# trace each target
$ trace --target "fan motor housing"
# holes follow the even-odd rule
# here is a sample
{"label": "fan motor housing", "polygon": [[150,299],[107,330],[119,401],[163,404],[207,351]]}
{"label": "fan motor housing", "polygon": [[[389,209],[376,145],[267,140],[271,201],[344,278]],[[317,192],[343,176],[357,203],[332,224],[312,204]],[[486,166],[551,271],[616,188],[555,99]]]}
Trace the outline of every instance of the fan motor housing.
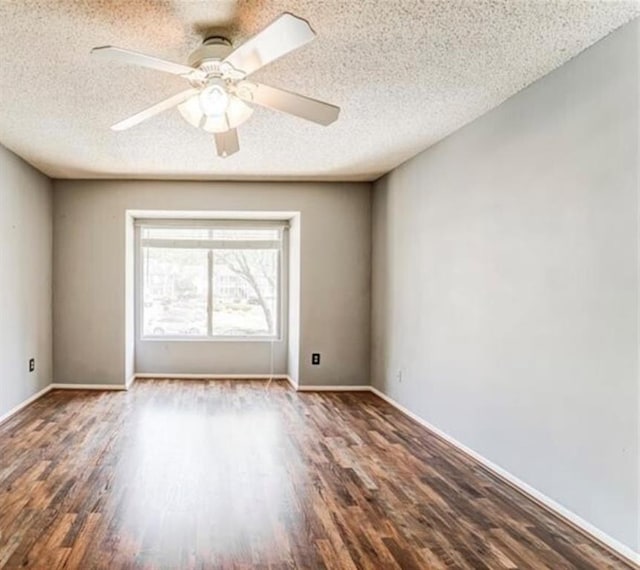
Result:
{"label": "fan motor housing", "polygon": [[188,59],[188,64],[193,67],[198,68],[204,63],[211,60],[218,61],[223,60],[232,50],[232,44],[227,38],[220,36],[212,36],[205,39],[202,45],[193,52]]}

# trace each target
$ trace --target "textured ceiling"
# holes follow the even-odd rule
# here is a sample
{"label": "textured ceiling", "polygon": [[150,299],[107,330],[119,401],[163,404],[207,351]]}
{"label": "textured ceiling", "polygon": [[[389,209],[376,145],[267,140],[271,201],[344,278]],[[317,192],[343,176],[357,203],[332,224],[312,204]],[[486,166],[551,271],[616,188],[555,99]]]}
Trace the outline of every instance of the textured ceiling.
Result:
{"label": "textured ceiling", "polygon": [[[315,179],[372,180],[490,109],[640,13],[639,1],[527,0],[286,0],[167,0],[0,0],[0,142],[54,178]],[[158,72],[90,60],[91,47],[112,44],[184,63],[189,53],[199,45],[203,32],[217,28],[238,43],[259,30],[285,10],[308,19],[318,35],[317,40],[265,68],[251,77],[342,106],[340,120],[326,128],[261,108],[239,129],[241,151],[226,159],[216,157],[211,136],[188,125],[174,109],[125,132],[112,132],[108,126],[186,87],[183,79]]]}

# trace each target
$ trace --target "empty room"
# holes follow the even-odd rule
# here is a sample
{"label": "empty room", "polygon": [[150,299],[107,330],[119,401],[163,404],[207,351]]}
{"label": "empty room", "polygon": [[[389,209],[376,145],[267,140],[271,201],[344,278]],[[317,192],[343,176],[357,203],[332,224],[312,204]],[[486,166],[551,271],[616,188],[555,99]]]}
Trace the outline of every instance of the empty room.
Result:
{"label": "empty room", "polygon": [[0,569],[281,570],[640,569],[640,1],[618,0],[0,0]]}

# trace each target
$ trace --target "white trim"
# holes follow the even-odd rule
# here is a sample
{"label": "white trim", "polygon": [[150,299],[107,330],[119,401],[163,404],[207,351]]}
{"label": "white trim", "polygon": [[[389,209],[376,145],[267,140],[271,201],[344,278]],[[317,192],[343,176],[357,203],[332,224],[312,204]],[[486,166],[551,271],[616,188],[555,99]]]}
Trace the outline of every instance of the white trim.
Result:
{"label": "white trim", "polygon": [[135,379],[182,379],[211,380],[222,380],[226,379],[235,380],[264,380],[266,381],[270,379],[291,381],[288,375],[282,374],[278,374],[270,375],[269,373],[259,374],[187,374],[165,373],[135,373]]}
{"label": "white trim", "polygon": [[330,391],[339,392],[359,392],[370,391],[371,387],[366,385],[334,385],[297,385],[297,391],[302,392],[332,392]]}
{"label": "white trim", "polygon": [[296,383],[291,375],[287,375],[286,379],[287,379],[292,388],[297,391],[298,390],[298,386],[297,381]]}
{"label": "white trim", "polygon": [[187,220],[189,223],[193,221],[208,221],[212,220],[238,222],[236,221],[259,222],[276,222],[287,223],[299,213],[298,211],[260,210],[157,210],[131,209],[126,212],[137,220],[144,221],[146,218],[150,223],[163,222],[170,220],[176,220],[180,221]]}
{"label": "white trim", "polygon": [[273,215],[273,212],[257,212],[258,216],[249,218],[230,218],[223,212],[212,212],[205,217],[195,218],[173,216],[181,212],[162,212],[169,217],[140,217],[134,214],[134,222],[136,226],[155,229],[173,228],[190,229],[194,227],[212,229],[237,229],[254,230],[285,229],[289,227],[289,218],[292,213],[282,213],[282,219],[275,213],[276,217],[261,217],[265,214]]}
{"label": "white trim", "polygon": [[[213,337],[213,315],[214,309],[213,288],[214,278],[213,269],[214,263],[213,254],[213,250],[209,249],[207,252],[207,297],[206,304],[207,321],[206,326],[207,330],[206,334],[207,338]],[[144,320],[141,320],[141,330],[142,328],[141,340],[145,340],[149,335],[144,335]],[[144,307],[142,307],[141,317],[144,317]],[[144,287],[144,276],[141,282],[141,286]]]}
{"label": "white trim", "polygon": [[135,381],[136,379],[136,375],[134,374],[127,379],[125,387],[126,390],[130,389],[130,388]]}
{"label": "white trim", "polygon": [[523,481],[503,468],[489,460],[409,410],[390,397],[374,387],[370,386],[369,390],[404,414],[478,462],[491,472],[538,504],[564,519],[569,523],[626,559],[636,564],[640,564],[640,552],[635,552],[629,547],[605,533],[565,507]]}
{"label": "white trim", "polygon": [[0,424],[7,420],[15,414],[46,394],[53,388],[51,384],[31,396],[1,416],[0,417]]}
{"label": "white trim", "polygon": [[83,384],[61,383],[53,383],[50,387],[51,389],[72,390],[92,390],[115,391],[123,391],[128,389],[124,384]]}

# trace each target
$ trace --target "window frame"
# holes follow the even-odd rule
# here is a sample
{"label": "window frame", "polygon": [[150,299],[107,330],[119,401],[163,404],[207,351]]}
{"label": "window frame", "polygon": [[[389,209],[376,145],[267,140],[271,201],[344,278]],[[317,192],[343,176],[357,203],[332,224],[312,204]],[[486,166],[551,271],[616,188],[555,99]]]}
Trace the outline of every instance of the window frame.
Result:
{"label": "window frame", "polygon": [[[288,232],[289,224],[287,220],[230,220],[136,219],[134,240],[135,246],[135,316],[136,338],[140,341],[151,342],[280,342],[284,340],[285,335],[287,280],[288,272]],[[142,228],[161,229],[169,228],[184,229],[193,229],[197,228],[242,230],[261,229],[276,229],[280,231],[280,240],[225,240],[221,239],[189,240],[153,239],[154,242],[172,242],[171,247],[179,248],[175,243],[188,242],[190,248],[207,251],[207,335],[149,335],[144,333],[144,265],[143,256],[144,240],[142,236]],[[274,249],[277,253],[277,271],[278,283],[276,289],[276,307],[274,313],[277,317],[276,330],[274,335],[211,335],[213,323],[213,249]],[[268,243],[273,247],[267,248],[256,247],[260,243]],[[198,243],[201,247],[193,246]]]}

